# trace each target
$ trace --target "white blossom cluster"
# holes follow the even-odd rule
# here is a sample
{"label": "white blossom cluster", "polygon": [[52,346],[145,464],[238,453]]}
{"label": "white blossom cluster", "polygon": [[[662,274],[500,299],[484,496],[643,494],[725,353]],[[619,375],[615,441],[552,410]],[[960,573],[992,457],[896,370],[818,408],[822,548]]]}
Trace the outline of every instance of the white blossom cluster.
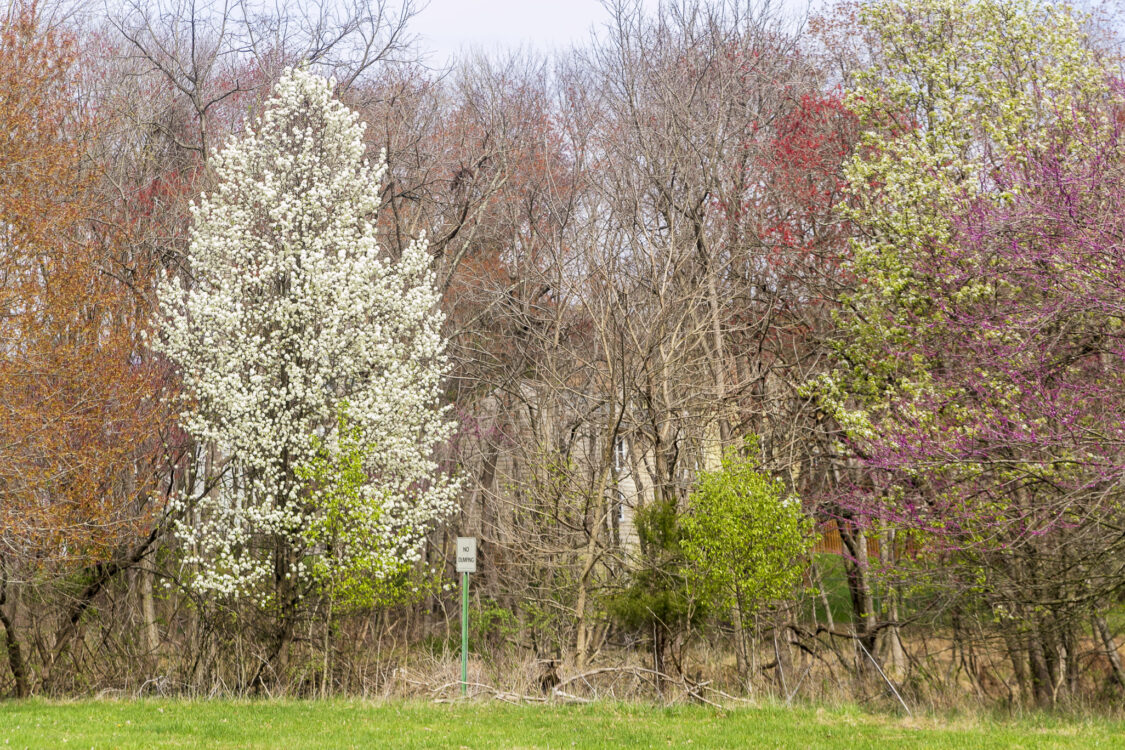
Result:
{"label": "white blossom cluster", "polygon": [[433,449],[448,436],[451,425],[439,403],[440,386],[447,369],[437,292],[423,240],[411,244],[396,263],[381,257],[374,224],[385,161],[373,167],[364,161],[363,123],[332,95],[333,82],[301,69],[286,71],[252,129],[217,156],[218,189],[194,206],[190,248],[191,288],[171,280],[161,291],[162,335],[158,347],[180,365],[191,406],[183,414],[183,426],[201,443],[215,445],[231,469],[217,491],[195,502],[178,526],[198,590],[268,601],[278,545],[289,546],[291,563],[285,574],[296,582],[309,576],[308,560],[318,545],[308,534],[325,511],[294,472],[313,459],[312,435],[327,436],[330,446],[341,400],[371,450],[366,469],[373,482],[364,499],[372,505],[362,533],[384,537],[356,548],[382,548],[405,564],[417,559],[424,530],[451,510],[456,484],[438,473]]}

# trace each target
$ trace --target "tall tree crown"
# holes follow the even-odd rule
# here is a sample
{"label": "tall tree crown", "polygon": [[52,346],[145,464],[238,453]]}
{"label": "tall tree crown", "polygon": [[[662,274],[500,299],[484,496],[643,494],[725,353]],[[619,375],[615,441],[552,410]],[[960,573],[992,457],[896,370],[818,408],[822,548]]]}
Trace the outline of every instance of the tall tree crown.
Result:
{"label": "tall tree crown", "polygon": [[184,424],[197,439],[214,445],[230,464],[220,488],[200,503],[202,522],[181,525],[181,532],[197,543],[201,586],[235,594],[269,577],[272,556],[253,552],[261,535],[284,541],[293,554],[289,576],[302,577],[304,551],[321,543],[304,533],[323,511],[316,503],[317,492],[298,476],[315,458],[314,435],[332,441],[339,413],[345,410],[363,443],[377,447],[366,455],[369,483],[361,499],[371,511],[356,545],[382,544],[403,563],[414,558],[426,523],[448,510],[453,486],[434,478],[433,448],[447,436],[447,425],[437,401],[446,365],[438,301],[424,241],[412,243],[396,263],[381,257],[373,222],[379,203],[377,188],[386,166],[366,164],[359,117],[333,97],[331,81],[299,68],[283,75],[254,127],[220,153],[215,167],[219,188],[196,205],[189,257],[195,284],[188,290],[173,282],[162,297],[166,322],[163,349],[182,366],[185,386],[194,400]]}

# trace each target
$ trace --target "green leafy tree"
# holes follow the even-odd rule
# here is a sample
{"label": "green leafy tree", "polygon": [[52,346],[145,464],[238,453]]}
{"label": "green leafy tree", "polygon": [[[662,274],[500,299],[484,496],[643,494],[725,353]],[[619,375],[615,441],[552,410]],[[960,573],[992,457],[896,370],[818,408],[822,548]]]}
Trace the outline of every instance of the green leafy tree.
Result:
{"label": "green leafy tree", "polygon": [[338,409],[337,428],[330,439],[312,438],[313,455],[306,463],[296,468],[297,477],[309,484],[312,503],[320,510],[304,531],[307,547],[312,553],[306,564],[321,593],[334,609],[352,611],[391,605],[402,602],[421,590],[414,573],[415,565],[392,554],[398,541],[388,539],[383,526],[383,510],[392,499],[388,490],[372,482],[368,469],[375,444],[365,441],[364,430],[349,417],[346,401]]}
{"label": "green leafy tree", "polygon": [[788,493],[783,483],[761,472],[756,461],[732,451],[724,457],[720,469],[700,474],[690,495],[687,513],[680,520],[682,537],[680,547],[688,568],[690,581],[703,598],[715,609],[733,612],[738,631],[740,666],[745,668],[745,625],[758,613],[790,597],[800,582],[814,539],[812,519],[802,510],[799,500]]}
{"label": "green leafy tree", "polygon": [[325,607],[324,626],[322,697],[327,697],[330,674],[334,617],[375,607],[386,607],[412,599],[426,590],[426,581],[419,577],[416,567],[392,553],[401,540],[389,539],[384,529],[383,509],[393,500],[388,489],[372,482],[368,468],[376,445],[366,440],[363,428],[348,416],[348,406],[345,400],[338,405],[336,429],[327,440],[314,435],[311,439],[312,456],[295,469],[295,475],[309,487],[310,501],[320,510],[304,530],[306,549],[310,551],[306,565],[310,577],[321,595]]}

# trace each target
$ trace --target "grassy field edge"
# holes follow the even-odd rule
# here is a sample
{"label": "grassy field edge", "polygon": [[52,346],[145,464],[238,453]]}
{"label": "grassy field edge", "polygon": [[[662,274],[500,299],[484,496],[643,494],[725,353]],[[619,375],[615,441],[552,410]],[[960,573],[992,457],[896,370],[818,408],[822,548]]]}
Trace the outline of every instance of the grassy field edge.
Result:
{"label": "grassy field edge", "polygon": [[1006,719],[986,715],[900,716],[866,712],[854,707],[787,707],[769,704],[723,711],[703,706],[662,707],[639,703],[533,706],[474,701],[439,704],[417,701],[222,701],[145,699],[141,700],[32,701],[0,703],[0,746],[31,748],[301,748],[436,747],[481,748],[722,747],[943,748],[1078,748],[1125,747],[1125,721],[1038,714]]}

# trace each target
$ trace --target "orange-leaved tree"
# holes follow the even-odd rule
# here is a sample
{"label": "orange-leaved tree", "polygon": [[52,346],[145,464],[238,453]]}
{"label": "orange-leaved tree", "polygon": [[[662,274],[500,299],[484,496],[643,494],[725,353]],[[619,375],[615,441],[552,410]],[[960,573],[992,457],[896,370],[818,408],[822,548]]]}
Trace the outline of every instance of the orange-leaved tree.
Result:
{"label": "orange-leaved tree", "polygon": [[85,112],[74,86],[76,50],[73,38],[61,29],[45,27],[35,3],[16,1],[0,21],[0,619],[16,696],[30,693],[32,671],[21,648],[20,625],[31,620],[26,598],[10,595],[20,584],[46,584],[82,570],[84,591],[68,604],[37,674],[46,681],[56,658],[67,646],[85,608],[107,579],[153,540],[168,401],[162,397],[162,369],[146,356],[143,343],[149,312],[144,293],[151,270],[120,255],[123,231],[98,218],[97,175],[86,148],[96,133],[96,119]]}

